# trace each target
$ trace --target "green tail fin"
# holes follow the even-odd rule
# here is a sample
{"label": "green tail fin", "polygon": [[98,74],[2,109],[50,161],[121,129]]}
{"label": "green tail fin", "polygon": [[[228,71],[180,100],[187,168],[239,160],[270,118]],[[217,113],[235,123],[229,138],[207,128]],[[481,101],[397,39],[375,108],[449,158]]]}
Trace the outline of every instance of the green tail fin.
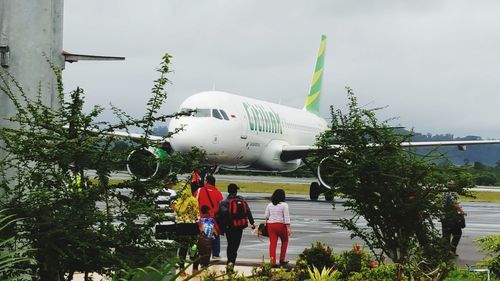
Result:
{"label": "green tail fin", "polygon": [[316,63],[315,70],[312,81],[310,91],[307,97],[305,102],[304,109],[310,112],[319,115],[319,108],[321,89],[323,74],[326,43],[326,35],[321,35],[321,41]]}

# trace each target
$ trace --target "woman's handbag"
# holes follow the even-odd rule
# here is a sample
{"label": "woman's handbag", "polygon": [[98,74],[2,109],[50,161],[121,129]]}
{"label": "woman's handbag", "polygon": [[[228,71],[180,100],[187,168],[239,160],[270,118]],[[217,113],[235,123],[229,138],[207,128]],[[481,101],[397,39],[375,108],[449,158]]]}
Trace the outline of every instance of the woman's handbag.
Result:
{"label": "woman's handbag", "polygon": [[265,223],[260,223],[258,227],[258,236],[263,236],[267,237],[269,236],[267,224]]}

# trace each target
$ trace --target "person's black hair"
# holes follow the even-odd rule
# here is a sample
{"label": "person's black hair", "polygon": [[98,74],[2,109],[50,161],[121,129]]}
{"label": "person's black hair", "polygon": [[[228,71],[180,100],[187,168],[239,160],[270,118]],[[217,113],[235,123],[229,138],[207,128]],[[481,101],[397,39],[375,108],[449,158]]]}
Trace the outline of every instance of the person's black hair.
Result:
{"label": "person's black hair", "polygon": [[209,214],[210,210],[210,207],[206,205],[203,205],[201,208],[201,213],[204,214]]}
{"label": "person's black hair", "polygon": [[239,189],[237,185],[233,183],[231,183],[230,185],[229,183],[227,190],[229,194],[237,194],[238,189]]}
{"label": "person's black hair", "polygon": [[285,202],[285,191],[282,189],[276,189],[273,193],[271,199],[271,200],[274,206],[280,203],[281,202]]}
{"label": "person's black hair", "polygon": [[206,181],[207,183],[215,186],[216,181],[214,176],[211,175],[207,175],[206,177]]}

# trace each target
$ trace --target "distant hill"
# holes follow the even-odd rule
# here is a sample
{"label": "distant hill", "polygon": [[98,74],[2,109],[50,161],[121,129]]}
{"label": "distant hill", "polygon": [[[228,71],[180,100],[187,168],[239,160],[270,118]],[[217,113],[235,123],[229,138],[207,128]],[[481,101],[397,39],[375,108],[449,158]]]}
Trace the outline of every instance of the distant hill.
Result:
{"label": "distant hill", "polygon": [[[439,148],[438,151],[446,155],[447,158],[454,164],[458,165],[471,164],[475,162],[480,162],[489,166],[495,166],[498,161],[500,161],[500,144],[496,144],[492,145],[473,145],[467,146],[465,151],[461,151],[452,146]],[[479,140],[483,138],[476,136],[468,136],[460,138],[456,138],[451,134],[439,134],[435,135],[427,134],[415,133],[411,141],[440,141],[463,140]],[[416,150],[421,153],[425,153],[431,150],[433,148],[420,148]]]}
{"label": "distant hill", "polygon": [[167,135],[168,131],[168,127],[166,126],[161,126],[157,127],[154,127],[152,131],[155,136],[162,136],[162,137]]}

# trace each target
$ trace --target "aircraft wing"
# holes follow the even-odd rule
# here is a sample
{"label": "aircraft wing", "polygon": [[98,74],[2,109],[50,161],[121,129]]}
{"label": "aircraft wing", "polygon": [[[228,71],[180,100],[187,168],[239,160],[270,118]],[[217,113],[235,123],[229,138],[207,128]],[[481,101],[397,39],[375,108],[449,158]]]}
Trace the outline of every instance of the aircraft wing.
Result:
{"label": "aircraft wing", "polygon": [[[120,137],[135,139],[141,139],[145,137],[145,135],[141,134],[134,133],[130,133],[118,131],[113,131],[111,132],[107,132],[107,134],[115,136]],[[148,134],[147,139],[150,141],[157,142],[161,142],[165,141],[165,138],[159,136],[149,135]]]}
{"label": "aircraft wing", "polygon": [[474,145],[495,144],[500,144],[500,140],[461,140],[459,141],[433,141],[425,142],[427,141],[419,142],[405,142],[401,143],[401,146],[406,147],[420,147],[441,146],[458,146],[460,149],[460,146],[465,147],[463,146],[470,145]]}
{"label": "aircraft wing", "polygon": [[[281,160],[286,162],[289,161],[298,159],[302,159],[306,157],[307,157],[310,152],[315,151],[319,149],[319,147],[312,145],[285,145],[287,146],[283,146],[282,151],[280,157]],[[340,147],[340,145],[332,145],[331,148]]]}
{"label": "aircraft wing", "polygon": [[[412,142],[405,142],[401,143],[401,147],[429,147],[438,146],[436,147],[445,146],[456,146],[460,150],[465,150],[467,145],[475,145],[496,144],[500,144],[500,140],[497,139],[493,140],[473,140],[441,141],[434,141]],[[312,145],[286,145],[288,146],[283,146],[282,151],[280,158],[283,161],[288,161],[305,158],[311,152],[320,149],[316,146]],[[330,148],[332,149],[342,147],[339,145],[331,145]]]}
{"label": "aircraft wing", "polygon": [[[108,132],[95,130],[92,130],[92,132],[99,133],[103,133],[109,135],[126,138],[135,139],[141,139],[145,137],[145,135],[143,134],[131,133],[120,131],[112,131]],[[164,142],[166,139],[163,137],[151,135],[148,135],[147,138],[149,141],[156,142],[161,143],[159,142]],[[64,126],[64,128],[68,129],[70,127],[68,126]]]}

